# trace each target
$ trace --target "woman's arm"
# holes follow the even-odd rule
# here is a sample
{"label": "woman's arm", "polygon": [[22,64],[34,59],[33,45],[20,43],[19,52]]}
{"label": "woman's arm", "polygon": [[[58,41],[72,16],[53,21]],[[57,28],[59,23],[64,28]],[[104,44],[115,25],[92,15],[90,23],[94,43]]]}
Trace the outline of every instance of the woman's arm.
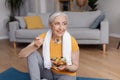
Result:
{"label": "woman's arm", "polygon": [[76,72],[79,66],[79,50],[78,50],[73,53],[72,54],[72,65],[70,66],[66,66],[66,68],[65,69],[71,72]]}
{"label": "woman's arm", "polygon": [[26,47],[21,50],[19,54],[19,57],[25,57],[29,56],[29,55],[40,47],[43,43],[43,38],[37,37],[33,42]]}

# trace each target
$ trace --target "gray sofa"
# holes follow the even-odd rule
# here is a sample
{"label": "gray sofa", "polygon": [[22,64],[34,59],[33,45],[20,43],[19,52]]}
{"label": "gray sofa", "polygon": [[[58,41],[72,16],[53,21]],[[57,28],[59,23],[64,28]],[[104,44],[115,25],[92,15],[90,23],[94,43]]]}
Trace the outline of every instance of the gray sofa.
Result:
{"label": "gray sofa", "polygon": [[[103,52],[105,53],[106,48],[106,44],[110,43],[109,42],[109,24],[107,20],[108,19],[104,19],[104,20],[100,22],[100,29],[95,28],[91,28],[91,27],[95,22],[96,24],[95,20],[103,13],[99,10],[98,11],[84,12],[64,12],[68,15],[69,19],[68,27],[67,28],[71,35],[73,35],[76,39],[79,44],[102,44],[103,46]],[[14,42],[14,47],[16,47],[16,42],[23,43],[29,43],[37,36],[42,33],[47,32],[49,28],[48,25],[48,21],[49,13],[44,13],[46,14],[39,14],[42,20],[44,27],[43,29],[35,29],[29,30],[25,28],[26,26],[25,22],[24,21],[23,17],[15,17],[20,21],[18,22],[19,21],[11,22],[9,24],[9,38],[10,42]],[[35,14],[29,14],[29,16],[33,15],[37,15]]]}

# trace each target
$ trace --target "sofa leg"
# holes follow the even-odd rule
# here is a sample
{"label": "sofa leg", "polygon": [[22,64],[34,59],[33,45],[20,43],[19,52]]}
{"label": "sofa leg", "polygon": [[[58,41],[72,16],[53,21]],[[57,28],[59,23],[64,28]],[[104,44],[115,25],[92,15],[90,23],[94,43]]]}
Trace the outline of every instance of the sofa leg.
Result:
{"label": "sofa leg", "polygon": [[16,42],[13,42],[13,46],[16,50]]}
{"label": "sofa leg", "polygon": [[103,44],[103,55],[107,54],[106,53],[106,44]]}

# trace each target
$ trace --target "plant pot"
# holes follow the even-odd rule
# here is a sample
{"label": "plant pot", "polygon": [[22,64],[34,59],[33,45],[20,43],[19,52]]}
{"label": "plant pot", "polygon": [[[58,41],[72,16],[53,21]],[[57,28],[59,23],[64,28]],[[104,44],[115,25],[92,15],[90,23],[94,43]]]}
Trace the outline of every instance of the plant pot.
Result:
{"label": "plant pot", "polygon": [[80,11],[84,11],[86,6],[88,2],[88,0],[76,0],[76,3],[77,5],[80,9]]}

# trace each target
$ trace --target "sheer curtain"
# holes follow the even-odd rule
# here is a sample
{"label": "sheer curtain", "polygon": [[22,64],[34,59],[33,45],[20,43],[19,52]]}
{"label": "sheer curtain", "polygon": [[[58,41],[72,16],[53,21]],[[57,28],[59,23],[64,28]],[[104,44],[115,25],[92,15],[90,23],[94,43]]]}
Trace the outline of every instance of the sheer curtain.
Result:
{"label": "sheer curtain", "polygon": [[23,0],[24,2],[24,3],[21,7],[19,11],[17,12],[16,16],[26,16],[29,12],[38,13],[51,13],[55,11],[56,11],[56,5],[57,1],[55,0]]}
{"label": "sheer curtain", "polygon": [[30,10],[31,9],[30,4],[31,6],[31,0],[23,0],[24,2],[25,3],[21,6],[20,10],[17,11],[16,16],[26,16]]}

